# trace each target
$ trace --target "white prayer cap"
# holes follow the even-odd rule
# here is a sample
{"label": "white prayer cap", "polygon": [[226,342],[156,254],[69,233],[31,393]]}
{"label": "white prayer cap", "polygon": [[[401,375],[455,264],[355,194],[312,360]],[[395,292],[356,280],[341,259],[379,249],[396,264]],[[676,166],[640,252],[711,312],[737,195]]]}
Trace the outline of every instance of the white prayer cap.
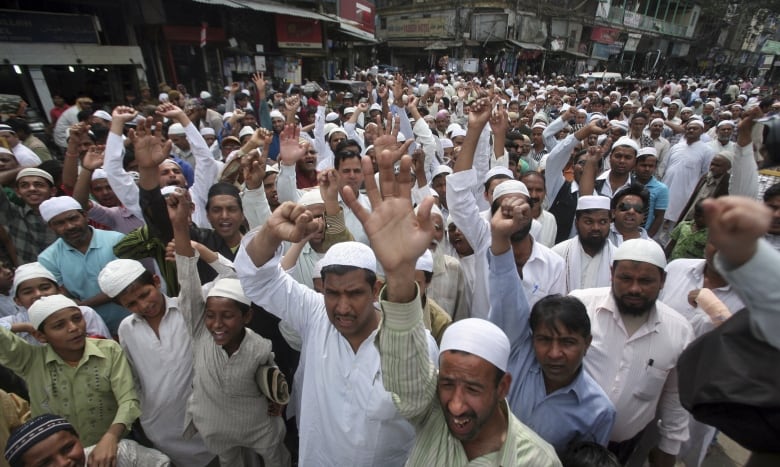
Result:
{"label": "white prayer cap", "polygon": [[374,111],[380,111],[381,113],[382,107],[380,104],[376,103],[374,103],[369,107],[369,112]]}
{"label": "white prayer cap", "polygon": [[721,157],[725,159],[729,162],[731,166],[733,166],[735,161],[735,154],[731,151],[727,150],[723,150],[715,154],[716,157]]}
{"label": "white prayer cap", "polygon": [[184,127],[179,123],[173,123],[168,129],[168,135],[184,135],[185,133]]}
{"label": "white prayer cap", "polygon": [[487,183],[490,179],[496,176],[501,175],[505,176],[511,179],[514,178],[513,172],[506,167],[502,166],[494,166],[485,174],[484,178],[483,183]]}
{"label": "white prayer cap", "polygon": [[243,126],[239,132],[239,139],[244,137],[245,136],[254,134],[255,130],[250,126]]}
{"label": "white prayer cap", "polygon": [[368,270],[376,274],[377,270],[377,264],[375,256],[372,250],[364,244],[359,242],[350,241],[338,243],[329,248],[324,257],[321,260],[323,270],[330,266],[349,266]]}
{"label": "white prayer cap", "polygon": [[577,110],[578,114],[580,114],[587,115],[587,111],[584,109],[579,109]]}
{"label": "white prayer cap", "polygon": [[280,119],[285,119],[284,115],[278,110],[275,109],[270,112],[270,118],[273,119],[275,118]]}
{"label": "white prayer cap", "polygon": [[653,147],[642,147],[638,152],[637,159],[648,156],[652,156],[657,158],[657,150]]}
{"label": "white prayer cap", "polygon": [[279,169],[274,165],[266,165],[266,176],[271,173],[274,173],[278,174],[279,173]]}
{"label": "white prayer cap", "polygon": [[216,136],[216,133],[214,129],[210,127],[205,127],[200,130],[200,134],[205,137],[206,136]]}
{"label": "white prayer cap", "polygon": [[211,98],[212,96],[209,92],[205,91],[201,91],[199,95],[200,99],[205,100]]}
{"label": "white prayer cap", "polygon": [[454,145],[450,138],[440,138],[440,142],[443,149],[452,148],[454,147]]}
{"label": "white prayer cap", "polygon": [[74,210],[84,210],[80,203],[70,196],[59,196],[57,197],[53,197],[46,200],[40,204],[39,209],[40,214],[44,221],[48,223],[54,217],[67,211]]}
{"label": "white prayer cap", "polygon": [[462,130],[463,128],[457,123],[451,123],[447,128],[445,132],[447,134],[449,134],[455,130]]}
{"label": "white prayer cap", "polygon": [[313,189],[305,190],[298,202],[300,204],[307,207],[318,204],[324,204],[324,201],[321,195],[319,188],[315,188]]}
{"label": "white prayer cap", "polygon": [[28,310],[28,313],[30,322],[35,329],[39,329],[42,323],[51,315],[63,309],[73,307],[78,308],[78,305],[72,299],[60,294],[42,297],[35,301]]}
{"label": "white prayer cap", "polygon": [[102,292],[113,299],[117,296],[143,274],[146,270],[141,263],[135,260],[127,259],[116,259],[106,264],[98,275],[98,284]]}
{"label": "white prayer cap", "polygon": [[43,178],[50,182],[54,186],[54,180],[51,174],[41,169],[35,168],[26,168],[17,173],[16,179],[17,181],[24,177],[31,176],[35,176]]}
{"label": "white prayer cap", "polygon": [[442,339],[439,355],[450,350],[466,352],[484,359],[502,371],[506,373],[510,350],[510,343],[505,333],[496,325],[486,320],[477,318],[468,318],[452,323],[445,331]]}
{"label": "white prayer cap", "polygon": [[227,121],[229,119],[233,116],[233,112],[225,112],[222,117],[223,121]]}
{"label": "white prayer cap", "polygon": [[637,143],[632,139],[626,136],[618,138],[618,139],[613,145],[613,149],[620,146],[627,146],[632,148],[635,152],[639,152],[639,147]]}
{"label": "white prayer cap", "polygon": [[247,96],[251,96],[251,92],[247,89],[243,89],[242,91],[241,89],[241,93],[246,95]]}
{"label": "white prayer cap", "polygon": [[576,211],[590,210],[597,209],[610,210],[610,198],[605,196],[595,195],[588,195],[586,196],[580,196],[578,200],[577,207]]}
{"label": "white prayer cap", "polygon": [[654,118],[650,123],[650,125],[655,125],[653,124],[659,123],[663,125],[664,124],[664,120],[661,118]]}
{"label": "white prayer cap", "polygon": [[345,116],[349,114],[351,114],[355,112],[355,107],[346,107],[343,112],[343,113]]}
{"label": "white prayer cap", "polygon": [[396,140],[397,138],[397,142],[402,143],[406,141],[406,136],[402,133],[400,131],[397,135]]}
{"label": "white prayer cap", "polygon": [[416,263],[415,270],[424,271],[432,273],[433,271],[433,258],[430,250],[426,249],[424,253],[419,257]]}
{"label": "white prayer cap", "polygon": [[628,124],[622,121],[616,120],[612,120],[609,122],[612,127],[617,127],[626,132],[628,131]]}
{"label": "white prayer cap", "polygon": [[103,110],[98,110],[93,113],[93,117],[97,117],[103,120],[111,122],[112,120],[112,115],[107,112]]}
{"label": "white prayer cap", "polygon": [[24,282],[30,279],[45,278],[50,280],[55,283],[57,283],[55,276],[47,269],[37,262],[23,264],[16,268],[12,285],[8,295],[12,298],[15,298],[18,287]]}
{"label": "white prayer cap", "polygon": [[158,95],[158,100],[162,103],[168,102],[169,100],[169,96],[168,94],[163,92]]}
{"label": "white prayer cap", "polygon": [[613,261],[629,260],[648,263],[652,264],[664,270],[667,264],[665,253],[659,244],[654,241],[645,239],[630,239],[623,242],[616,250],[613,257]]}
{"label": "white prayer cap", "polygon": [[520,194],[525,196],[530,199],[530,196],[526,185],[522,182],[513,179],[501,182],[494,190],[493,195],[493,201],[498,200],[502,196],[510,194]]}
{"label": "white prayer cap", "polygon": [[335,112],[331,112],[326,115],[325,120],[327,122],[334,122],[338,120],[339,118],[339,114]]}
{"label": "white prayer cap", "polygon": [[433,175],[431,179],[431,181],[438,176],[444,174],[448,175],[453,173],[453,171],[449,166],[445,165],[438,165],[434,170]]}
{"label": "white prayer cap", "polygon": [[339,126],[333,123],[326,123],[323,129],[327,139],[330,133],[333,129],[338,127]]}
{"label": "white prayer cap", "polygon": [[662,98],[662,103],[668,105],[669,105],[673,102],[672,101],[670,97],[666,97]]}
{"label": "white prayer cap", "polygon": [[251,300],[245,296],[239,280],[235,278],[225,278],[215,281],[213,287],[208,291],[207,297],[219,297],[231,299],[248,306],[251,304]]}
{"label": "white prayer cap", "polygon": [[703,120],[695,118],[690,118],[692,119],[689,119],[686,126],[695,125],[699,126],[702,128],[704,128],[704,124]]}
{"label": "white prayer cap", "polygon": [[31,151],[24,153],[18,154],[14,154],[11,150],[4,147],[0,146],[0,153],[8,154],[14,158],[17,162],[20,167],[36,167],[41,164],[41,160],[36,154]]}
{"label": "white prayer cap", "polygon": [[432,203],[430,214],[431,216],[436,215],[437,215],[443,219],[443,214],[439,207],[434,203],[433,205]]}
{"label": "white prayer cap", "polygon": [[453,139],[460,136],[466,136],[466,131],[459,127],[455,129],[450,133],[450,138]]}
{"label": "white prayer cap", "polygon": [[720,128],[725,125],[730,125],[733,127],[735,126],[735,122],[731,120],[722,120],[717,124],[717,128]]}
{"label": "white prayer cap", "polygon": [[374,145],[369,145],[361,152],[361,156],[365,156],[370,150],[374,149]]}
{"label": "white prayer cap", "polygon": [[93,172],[91,176],[92,181],[101,179],[105,179],[107,178],[107,174],[105,170],[101,168],[96,168]]}
{"label": "white prayer cap", "polygon": [[341,133],[345,135],[346,135],[346,131],[341,127],[337,126],[336,127],[331,129],[327,134],[327,138],[329,141],[333,134],[337,133]]}
{"label": "white prayer cap", "polygon": [[537,121],[537,122],[533,124],[532,129],[540,128],[542,129],[546,129],[547,125],[543,122],[541,121]]}

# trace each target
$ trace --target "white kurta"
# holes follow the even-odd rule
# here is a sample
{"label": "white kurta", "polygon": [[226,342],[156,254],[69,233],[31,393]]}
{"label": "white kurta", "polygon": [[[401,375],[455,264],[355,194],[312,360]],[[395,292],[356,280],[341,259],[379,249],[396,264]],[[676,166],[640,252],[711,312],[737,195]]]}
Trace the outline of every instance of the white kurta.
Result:
{"label": "white kurta", "polygon": [[702,141],[698,141],[689,146],[684,139],[671,148],[663,180],[669,189],[669,204],[663,218],[675,222],[680,218],[681,212],[691,195],[698,182],[700,177],[708,172],[710,163],[713,157],[713,151],[712,146]]}

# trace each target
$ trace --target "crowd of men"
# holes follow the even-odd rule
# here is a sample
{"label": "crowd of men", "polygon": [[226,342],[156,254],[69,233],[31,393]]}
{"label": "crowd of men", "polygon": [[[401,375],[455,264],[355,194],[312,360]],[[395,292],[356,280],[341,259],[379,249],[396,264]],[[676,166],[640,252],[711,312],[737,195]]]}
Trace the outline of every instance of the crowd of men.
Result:
{"label": "crowd of men", "polygon": [[[222,97],[161,87],[157,100],[146,87],[138,104],[97,110],[85,95],[69,106],[60,99],[51,114],[57,154],[34,136],[23,117],[11,115],[0,126],[0,372],[0,442],[5,448],[4,465],[348,466],[436,465],[613,466],[646,461],[659,466],[700,466],[718,431],[694,419],[679,402],[677,362],[687,346],[762,296],[743,278],[775,274],[780,246],[780,108],[778,96],[742,81],[726,86],[716,80],[659,80],[656,86],[618,85],[596,79],[464,77],[447,73],[414,76],[363,74],[361,92],[329,92],[312,83],[275,91],[259,72],[246,83],[227,86]],[[756,335],[775,346],[776,317],[757,314]]]}

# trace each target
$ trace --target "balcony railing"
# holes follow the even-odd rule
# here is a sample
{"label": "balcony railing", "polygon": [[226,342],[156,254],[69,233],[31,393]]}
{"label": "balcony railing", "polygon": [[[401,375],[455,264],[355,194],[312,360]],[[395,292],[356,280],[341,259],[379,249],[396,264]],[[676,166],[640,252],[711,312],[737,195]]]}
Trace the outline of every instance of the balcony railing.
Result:
{"label": "balcony railing", "polygon": [[680,37],[689,37],[687,25],[676,24],[633,12],[627,12],[622,8],[617,8],[613,6],[610,9],[607,20],[612,23],[619,24],[643,30]]}

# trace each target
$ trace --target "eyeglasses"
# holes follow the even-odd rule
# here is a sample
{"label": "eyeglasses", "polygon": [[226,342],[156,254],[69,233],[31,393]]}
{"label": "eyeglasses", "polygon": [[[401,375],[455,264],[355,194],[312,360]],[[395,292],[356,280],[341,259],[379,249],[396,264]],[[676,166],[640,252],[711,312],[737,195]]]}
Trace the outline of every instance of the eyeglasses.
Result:
{"label": "eyeglasses", "polygon": [[632,209],[637,213],[642,213],[644,209],[644,205],[637,203],[632,203],[622,202],[617,205],[618,210],[622,212],[626,212]]}

